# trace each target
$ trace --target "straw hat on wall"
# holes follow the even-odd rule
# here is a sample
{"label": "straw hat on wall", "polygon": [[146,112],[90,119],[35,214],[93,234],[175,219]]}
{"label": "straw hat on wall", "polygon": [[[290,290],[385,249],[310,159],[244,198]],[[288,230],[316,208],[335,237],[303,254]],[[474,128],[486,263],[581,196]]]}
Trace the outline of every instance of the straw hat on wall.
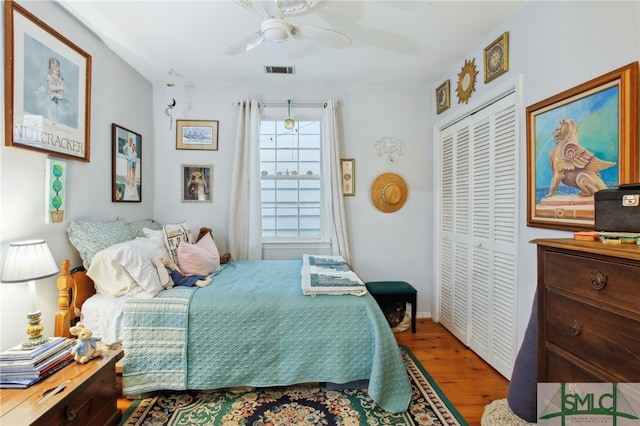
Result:
{"label": "straw hat on wall", "polygon": [[383,173],[375,179],[371,187],[371,198],[373,203],[376,208],[383,212],[388,213],[394,212],[400,209],[406,201],[408,194],[407,185],[402,177],[393,173]]}

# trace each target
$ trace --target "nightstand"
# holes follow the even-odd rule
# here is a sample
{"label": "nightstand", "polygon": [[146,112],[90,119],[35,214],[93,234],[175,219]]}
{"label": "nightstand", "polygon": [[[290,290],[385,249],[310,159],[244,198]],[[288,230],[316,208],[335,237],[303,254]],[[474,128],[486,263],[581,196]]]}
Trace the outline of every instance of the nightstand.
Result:
{"label": "nightstand", "polygon": [[[116,362],[123,357],[123,350],[104,351],[102,356],[83,364],[74,362],[47,378],[26,389],[0,389],[0,425],[15,425],[115,425],[120,421],[121,413],[117,407],[118,391],[116,385]],[[62,391],[41,403],[37,403],[46,391],[55,388],[69,379],[70,381]]]}

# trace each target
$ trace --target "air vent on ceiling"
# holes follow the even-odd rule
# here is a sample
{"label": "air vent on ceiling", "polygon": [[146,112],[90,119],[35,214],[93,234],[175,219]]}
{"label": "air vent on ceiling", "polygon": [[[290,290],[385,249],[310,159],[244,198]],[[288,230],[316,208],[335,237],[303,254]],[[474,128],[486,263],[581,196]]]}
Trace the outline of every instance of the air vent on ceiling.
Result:
{"label": "air vent on ceiling", "polygon": [[294,74],[294,68],[289,66],[265,66],[264,69],[265,69],[265,73],[270,74]]}

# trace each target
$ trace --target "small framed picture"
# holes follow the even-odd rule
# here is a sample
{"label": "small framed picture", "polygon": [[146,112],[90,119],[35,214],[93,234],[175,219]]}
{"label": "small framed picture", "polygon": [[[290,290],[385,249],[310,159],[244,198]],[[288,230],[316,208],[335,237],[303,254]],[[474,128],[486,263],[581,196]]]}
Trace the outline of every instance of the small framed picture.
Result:
{"label": "small framed picture", "polygon": [[484,50],[484,82],[487,83],[508,71],[509,67],[508,44],[508,32],[505,32],[488,46]]}
{"label": "small framed picture", "polygon": [[355,196],[355,159],[341,159],[342,186],[344,196]]}
{"label": "small framed picture", "polygon": [[142,190],[142,156],[141,135],[135,132],[113,123],[112,128],[112,202],[141,202]]}
{"label": "small framed picture", "polygon": [[50,156],[46,161],[46,181],[45,196],[46,202],[45,223],[62,223],[64,218],[66,199],[66,184],[67,166],[65,161],[51,157]]}
{"label": "small framed picture", "polygon": [[446,80],[446,81],[436,88],[435,94],[436,100],[436,109],[438,115],[450,107],[450,80]]}
{"label": "small framed picture", "polygon": [[183,203],[192,202],[212,202],[212,188],[213,165],[181,165],[181,200]]}
{"label": "small framed picture", "polygon": [[206,120],[176,120],[176,149],[193,150],[218,150],[218,121]]}

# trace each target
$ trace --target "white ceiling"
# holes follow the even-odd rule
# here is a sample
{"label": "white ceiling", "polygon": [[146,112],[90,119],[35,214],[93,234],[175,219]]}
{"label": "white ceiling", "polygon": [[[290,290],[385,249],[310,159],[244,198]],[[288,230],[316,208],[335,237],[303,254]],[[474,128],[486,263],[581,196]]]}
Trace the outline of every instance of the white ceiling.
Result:
{"label": "white ceiling", "polygon": [[[269,85],[290,84],[296,86],[339,86],[428,88],[460,65],[468,54],[490,35],[498,36],[505,29],[500,25],[523,5],[526,0],[500,1],[473,1],[323,0],[308,12],[285,17],[292,25],[309,24],[333,29],[348,35],[352,41],[351,47],[343,49],[330,49],[309,38],[291,39],[279,44],[267,41],[251,51],[235,55],[224,55],[222,49],[259,30],[263,17],[231,0],[169,1],[163,0],[117,1],[109,0],[57,0],[63,7],[83,22],[113,50],[154,84],[173,83],[177,86],[216,84],[248,84]],[[264,65],[295,67],[295,75],[269,75],[264,73]],[[476,60],[479,71],[483,65]]]}

